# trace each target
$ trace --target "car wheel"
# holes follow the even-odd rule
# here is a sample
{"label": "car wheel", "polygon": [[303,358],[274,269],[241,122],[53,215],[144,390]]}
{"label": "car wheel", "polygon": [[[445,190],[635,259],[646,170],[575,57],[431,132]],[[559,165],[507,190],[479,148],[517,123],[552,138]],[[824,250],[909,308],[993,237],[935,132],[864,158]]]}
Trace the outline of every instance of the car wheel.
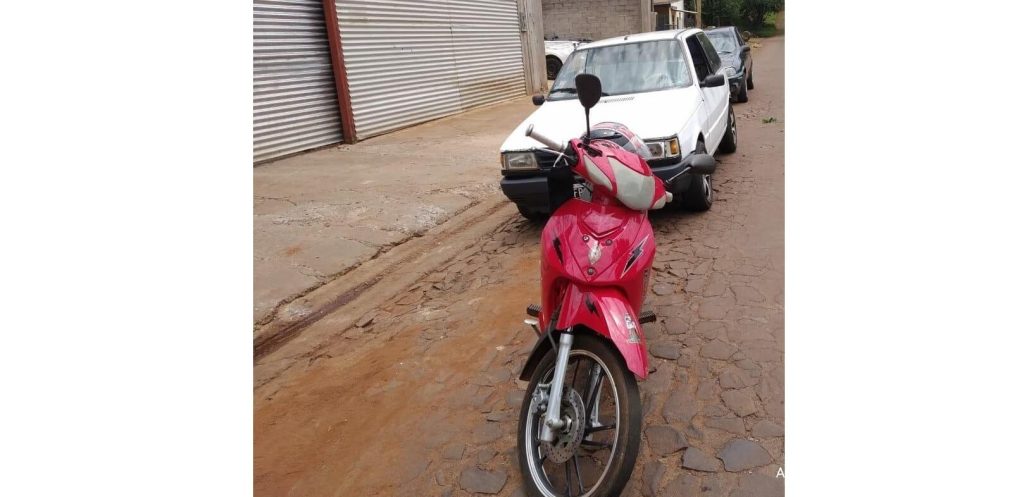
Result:
{"label": "car wheel", "polygon": [[740,103],[744,103],[748,101],[748,97],[747,93],[748,89],[748,83],[746,77],[742,82],[740,89],[737,93],[736,101]]}
{"label": "car wheel", "polygon": [[751,69],[746,80],[746,85],[748,89],[754,89],[754,87],[752,75],[752,66]]}
{"label": "car wheel", "polygon": [[[689,187],[682,196],[681,207],[687,210],[700,212],[709,210],[713,203],[714,199],[714,193],[712,175],[700,175],[693,177]],[[698,141],[694,153],[706,153],[706,148],[703,141]]]}
{"label": "car wheel", "polygon": [[727,122],[727,128],[724,136],[718,150],[724,153],[732,153],[736,151],[738,142],[738,134],[736,120],[732,106],[730,104]]}
{"label": "car wheel", "polygon": [[552,56],[548,56],[546,59],[546,64],[547,80],[554,80],[562,65],[562,62],[556,57]]}

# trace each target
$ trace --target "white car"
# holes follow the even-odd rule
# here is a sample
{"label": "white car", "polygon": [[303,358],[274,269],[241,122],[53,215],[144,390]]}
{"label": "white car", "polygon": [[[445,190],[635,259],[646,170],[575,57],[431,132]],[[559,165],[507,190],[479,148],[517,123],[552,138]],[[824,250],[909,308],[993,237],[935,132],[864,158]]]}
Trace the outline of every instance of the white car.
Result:
{"label": "white car", "polygon": [[545,40],[546,64],[547,80],[553,80],[564,63],[572,52],[581,42],[573,40]]}
{"label": "white car", "polygon": [[[547,172],[557,157],[542,149],[542,145],[524,134],[531,124],[539,132],[557,141],[566,141],[584,134],[583,108],[576,98],[575,75],[586,72],[600,77],[605,96],[591,111],[590,123],[613,122],[624,124],[645,141],[653,157],[648,162],[655,174],[664,180],[674,177],[684,168],[683,158],[692,153],[734,152],[737,145],[736,123],[730,102],[726,71],[709,39],[700,29],[650,32],[613,38],[578,46],[568,58],[547,96],[534,96],[534,102],[541,106],[519,125],[501,145],[502,190],[516,205],[523,216],[533,219],[550,213],[547,180]],[[688,174],[680,177],[671,185],[675,205],[694,211],[709,210],[714,200],[711,175],[693,176]]]}

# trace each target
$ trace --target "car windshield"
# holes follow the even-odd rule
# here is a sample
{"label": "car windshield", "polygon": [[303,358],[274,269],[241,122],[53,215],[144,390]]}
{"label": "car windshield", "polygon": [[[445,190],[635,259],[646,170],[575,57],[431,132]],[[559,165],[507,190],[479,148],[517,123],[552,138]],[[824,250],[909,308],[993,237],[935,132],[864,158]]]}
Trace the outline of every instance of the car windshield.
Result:
{"label": "car windshield", "polygon": [[715,49],[719,53],[731,53],[735,51],[737,47],[735,36],[728,32],[724,31],[717,32],[706,32]]}
{"label": "car windshield", "polygon": [[618,95],[661,90],[687,86],[692,83],[682,51],[676,40],[660,40],[623,44],[578,50],[571,54],[553,84],[549,99],[555,100],[576,98],[575,75],[582,73],[594,74],[601,79],[603,92],[607,95]]}

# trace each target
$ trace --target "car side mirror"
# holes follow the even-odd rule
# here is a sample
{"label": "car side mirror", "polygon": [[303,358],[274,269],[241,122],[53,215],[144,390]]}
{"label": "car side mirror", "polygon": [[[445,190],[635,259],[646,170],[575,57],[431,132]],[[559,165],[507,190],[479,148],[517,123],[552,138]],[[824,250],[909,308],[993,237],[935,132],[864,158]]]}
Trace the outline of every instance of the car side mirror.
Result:
{"label": "car side mirror", "polygon": [[713,156],[709,154],[695,154],[690,161],[690,173],[703,175],[715,173],[716,168],[716,162]]}
{"label": "car side mirror", "polygon": [[725,85],[725,79],[724,75],[717,74],[707,76],[701,84],[700,87],[717,87]]}
{"label": "car side mirror", "polygon": [[749,45],[745,45],[741,48],[741,52],[745,53],[750,51],[751,49]]}
{"label": "car side mirror", "polygon": [[533,94],[532,99],[534,105],[539,106],[543,104],[546,100],[545,96],[543,95],[534,95]]}

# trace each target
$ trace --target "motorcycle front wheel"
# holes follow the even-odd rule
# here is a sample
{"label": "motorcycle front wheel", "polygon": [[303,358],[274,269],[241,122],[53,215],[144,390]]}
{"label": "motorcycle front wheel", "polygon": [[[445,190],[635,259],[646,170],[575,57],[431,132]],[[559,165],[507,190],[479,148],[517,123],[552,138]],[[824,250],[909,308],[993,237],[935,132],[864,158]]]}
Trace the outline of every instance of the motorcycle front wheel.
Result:
{"label": "motorcycle front wheel", "polygon": [[611,342],[596,336],[579,333],[575,336],[565,375],[565,386],[562,397],[562,415],[570,420],[567,427],[556,430],[554,443],[540,441],[541,428],[546,411],[547,387],[554,374],[555,352],[549,351],[534,372],[523,400],[518,427],[518,458],[528,494],[535,497],[607,497],[618,496],[630,478],[639,449],[642,414],[639,392],[636,380]]}

